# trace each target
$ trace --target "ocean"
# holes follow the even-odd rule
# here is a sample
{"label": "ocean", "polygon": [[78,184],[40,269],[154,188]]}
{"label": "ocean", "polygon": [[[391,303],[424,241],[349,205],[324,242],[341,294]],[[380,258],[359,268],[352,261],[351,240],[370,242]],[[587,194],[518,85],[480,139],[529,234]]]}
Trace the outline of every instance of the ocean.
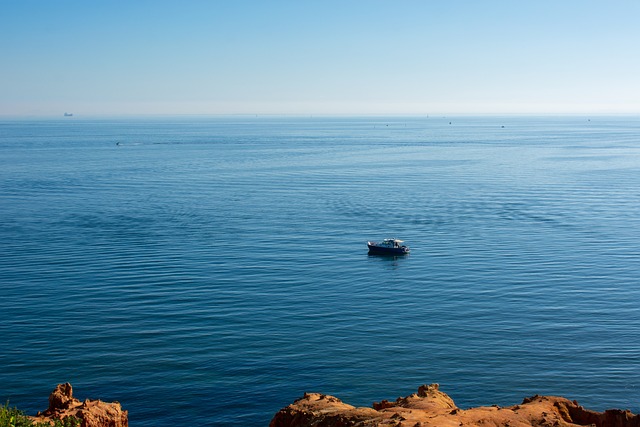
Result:
{"label": "ocean", "polygon": [[[48,407],[47,397],[58,383],[71,382],[76,397],[121,402],[133,426],[222,425],[266,426],[274,413],[308,391],[330,394],[359,407],[413,393],[421,384],[436,383],[463,408],[481,405],[513,405],[534,394],[562,395],[592,409],[620,408],[640,412],[640,117],[467,117],[463,116],[381,117],[201,116],[116,118],[104,119],[75,116],[52,119],[0,119],[0,400],[33,414]],[[366,241],[400,237],[412,248],[411,255],[393,258],[368,255]]]}

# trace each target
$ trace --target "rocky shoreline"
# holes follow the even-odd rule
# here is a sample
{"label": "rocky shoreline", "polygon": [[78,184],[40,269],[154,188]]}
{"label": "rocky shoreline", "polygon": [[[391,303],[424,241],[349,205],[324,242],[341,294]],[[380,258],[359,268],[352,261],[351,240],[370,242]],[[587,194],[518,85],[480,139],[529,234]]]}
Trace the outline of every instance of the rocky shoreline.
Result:
{"label": "rocky shoreline", "polygon": [[[417,393],[391,401],[374,402],[371,407],[354,407],[333,396],[316,393],[305,393],[303,397],[279,411],[270,422],[269,427],[460,427],[468,426],[501,427],[640,427],[640,416],[627,411],[612,409],[602,412],[592,411],[581,406],[576,402],[562,397],[537,395],[525,398],[521,404],[503,407],[497,405],[464,409],[458,408],[452,398],[440,390],[438,384],[419,386]],[[117,402],[111,403],[88,399],[81,401],[73,397],[73,389],[69,383],[59,384],[49,397],[49,406],[46,410],[28,418],[37,423],[51,423],[55,420],[63,420],[68,417],[74,417],[80,421],[80,427],[128,427],[128,412]]]}
{"label": "rocky shoreline", "polygon": [[80,427],[128,427],[128,411],[122,409],[120,403],[116,402],[109,403],[98,400],[94,400],[88,399],[81,401],[73,397],[73,390],[71,384],[67,383],[63,384],[59,384],[49,397],[49,405],[46,411],[40,412],[35,416],[28,417],[36,423],[47,423],[52,424],[54,420],[63,420],[69,417],[74,417],[80,421]]}
{"label": "rocky shoreline", "polygon": [[615,409],[598,412],[585,409],[576,402],[560,397],[538,395],[524,399],[521,404],[505,407],[495,406],[460,409],[448,395],[440,391],[438,384],[422,385],[417,393],[392,401],[374,402],[371,408],[352,406],[335,397],[316,393],[307,393],[301,398],[279,411],[271,421],[270,427],[364,427],[383,426],[406,427],[454,427],[471,426],[494,427],[574,427],[583,426],[606,427],[640,427],[640,416],[630,412]]}

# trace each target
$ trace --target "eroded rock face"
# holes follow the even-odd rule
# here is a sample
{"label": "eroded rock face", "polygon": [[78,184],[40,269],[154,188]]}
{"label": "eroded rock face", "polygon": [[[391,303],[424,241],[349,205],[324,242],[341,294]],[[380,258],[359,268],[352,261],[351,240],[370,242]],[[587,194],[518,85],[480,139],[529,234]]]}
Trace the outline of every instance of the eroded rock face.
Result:
{"label": "eroded rock face", "polygon": [[29,417],[36,422],[51,422],[56,419],[61,420],[67,417],[72,416],[81,420],[81,427],[128,427],[128,412],[123,410],[118,402],[109,403],[98,400],[86,400],[82,402],[74,398],[71,384],[67,383],[63,384],[59,384],[49,397],[49,407],[45,412],[41,413],[34,417]]}
{"label": "eroded rock face", "polygon": [[49,406],[47,410],[49,412],[54,412],[60,410],[68,409],[71,404],[73,403],[72,388],[71,384],[66,383],[64,384],[59,384],[54,391],[50,394],[49,399]]}
{"label": "eroded rock face", "polygon": [[610,410],[601,413],[585,409],[576,402],[561,397],[545,396],[535,396],[525,399],[521,404],[508,407],[491,406],[466,409],[459,409],[448,395],[440,391],[437,384],[420,386],[417,393],[404,397],[400,397],[393,402],[385,400],[373,404],[373,408],[359,408],[346,404],[335,397],[314,393],[308,393],[277,413],[270,423],[270,427],[346,427],[350,426],[441,427],[479,426],[494,427],[573,427],[584,426],[607,427],[640,427],[640,417],[628,411]]}

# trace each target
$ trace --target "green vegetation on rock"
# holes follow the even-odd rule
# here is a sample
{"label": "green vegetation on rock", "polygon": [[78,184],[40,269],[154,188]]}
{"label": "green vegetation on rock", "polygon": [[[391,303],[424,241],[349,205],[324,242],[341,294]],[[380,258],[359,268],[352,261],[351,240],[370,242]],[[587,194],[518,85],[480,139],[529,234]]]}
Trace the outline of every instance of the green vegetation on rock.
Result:
{"label": "green vegetation on rock", "polygon": [[[21,411],[14,407],[10,407],[8,401],[5,405],[0,405],[0,427],[53,427],[48,423],[35,423],[30,419]],[[62,420],[55,420],[53,426],[54,427],[79,427],[82,421],[75,417],[70,416],[65,418]]]}

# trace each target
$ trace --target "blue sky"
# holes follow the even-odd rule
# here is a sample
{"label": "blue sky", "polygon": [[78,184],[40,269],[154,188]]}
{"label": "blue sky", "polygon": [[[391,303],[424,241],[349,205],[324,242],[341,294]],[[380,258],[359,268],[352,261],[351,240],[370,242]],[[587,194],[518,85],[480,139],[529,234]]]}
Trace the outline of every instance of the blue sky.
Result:
{"label": "blue sky", "polygon": [[403,114],[640,113],[640,0],[514,0],[506,1],[482,0],[326,0],[128,1],[4,0],[0,4],[0,115],[60,115],[66,111],[81,115],[144,114]]}

